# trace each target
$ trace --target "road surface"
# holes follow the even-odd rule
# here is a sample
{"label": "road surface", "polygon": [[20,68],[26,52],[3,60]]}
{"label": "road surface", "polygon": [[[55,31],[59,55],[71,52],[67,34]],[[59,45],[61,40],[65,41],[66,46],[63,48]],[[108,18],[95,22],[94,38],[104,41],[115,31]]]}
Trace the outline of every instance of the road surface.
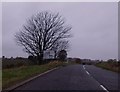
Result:
{"label": "road surface", "polygon": [[44,75],[40,76],[40,77],[35,79],[30,82],[26,83],[26,84],[19,87],[14,90],[98,90],[106,92],[109,92],[111,90],[118,90],[118,74],[116,73],[101,69],[101,68],[96,67],[92,65],[81,65],[77,64],[79,65],[72,65],[60,68]]}

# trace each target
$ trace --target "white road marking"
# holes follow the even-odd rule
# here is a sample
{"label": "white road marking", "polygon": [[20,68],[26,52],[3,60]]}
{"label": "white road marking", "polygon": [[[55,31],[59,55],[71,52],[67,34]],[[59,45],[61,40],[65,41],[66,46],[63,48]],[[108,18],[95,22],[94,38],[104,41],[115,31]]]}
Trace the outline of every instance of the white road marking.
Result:
{"label": "white road marking", "polygon": [[107,92],[110,92],[102,85],[100,85],[103,89],[104,90]]}
{"label": "white road marking", "polygon": [[89,75],[90,75],[88,71],[85,72]]}
{"label": "white road marking", "polygon": [[85,65],[83,65],[84,70],[85,69]]}
{"label": "white road marking", "polygon": [[[99,83],[101,88],[107,92],[109,92],[107,89],[96,80],[95,81]],[[90,75],[90,73],[85,69],[85,65],[83,65],[83,69],[85,70],[88,75]],[[92,75],[91,77],[93,78]]]}
{"label": "white road marking", "polygon": [[83,69],[84,69],[89,76],[91,74],[87,71],[86,71],[85,66],[86,65],[83,65]]}

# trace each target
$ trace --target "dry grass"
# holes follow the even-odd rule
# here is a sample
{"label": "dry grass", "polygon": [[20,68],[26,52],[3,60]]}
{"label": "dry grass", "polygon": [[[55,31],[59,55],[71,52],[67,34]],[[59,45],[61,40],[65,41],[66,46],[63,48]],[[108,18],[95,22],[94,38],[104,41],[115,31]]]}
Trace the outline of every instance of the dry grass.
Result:
{"label": "dry grass", "polygon": [[119,73],[120,73],[120,63],[116,62],[100,62],[102,63],[97,63],[96,66],[100,67],[104,69],[105,69]]}

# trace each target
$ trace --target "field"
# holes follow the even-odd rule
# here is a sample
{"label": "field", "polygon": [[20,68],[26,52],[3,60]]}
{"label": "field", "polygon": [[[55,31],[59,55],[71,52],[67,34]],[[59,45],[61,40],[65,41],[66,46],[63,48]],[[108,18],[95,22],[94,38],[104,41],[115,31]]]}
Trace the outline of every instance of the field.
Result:
{"label": "field", "polygon": [[64,65],[62,62],[58,61],[54,61],[47,64],[41,65],[35,65],[23,66],[11,68],[5,69],[3,69],[2,74],[2,88],[4,89],[16,84],[31,77],[44,72],[50,69],[60,66]]}
{"label": "field", "polygon": [[99,63],[98,63],[94,66],[100,67],[104,69],[105,69],[116,72],[120,73],[120,61],[119,63],[117,62],[101,62]]}

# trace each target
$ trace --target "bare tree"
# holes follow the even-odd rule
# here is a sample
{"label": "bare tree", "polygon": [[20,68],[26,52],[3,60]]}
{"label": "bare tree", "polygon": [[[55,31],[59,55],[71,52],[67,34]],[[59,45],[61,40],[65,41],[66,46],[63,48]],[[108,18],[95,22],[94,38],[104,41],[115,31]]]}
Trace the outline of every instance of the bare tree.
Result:
{"label": "bare tree", "polygon": [[23,46],[24,51],[28,53],[28,54],[33,56],[37,56],[37,57],[39,61],[39,64],[43,59],[43,53],[46,49],[47,50],[51,49],[53,45],[57,42],[62,39],[65,39],[70,37],[70,33],[71,27],[66,25],[65,26],[65,22],[64,19],[58,14],[60,13],[53,13],[45,11],[46,12],[41,12],[36,15],[32,16],[27,22],[27,24],[23,25],[23,29],[19,32],[15,34],[16,42],[21,46]]}
{"label": "bare tree", "polygon": [[69,41],[63,40],[59,40],[61,41],[57,41],[53,46],[51,50],[55,51],[54,52],[54,58],[55,60],[58,56],[58,54],[61,50],[65,50],[68,51],[69,47]]}

